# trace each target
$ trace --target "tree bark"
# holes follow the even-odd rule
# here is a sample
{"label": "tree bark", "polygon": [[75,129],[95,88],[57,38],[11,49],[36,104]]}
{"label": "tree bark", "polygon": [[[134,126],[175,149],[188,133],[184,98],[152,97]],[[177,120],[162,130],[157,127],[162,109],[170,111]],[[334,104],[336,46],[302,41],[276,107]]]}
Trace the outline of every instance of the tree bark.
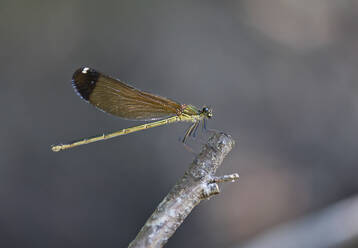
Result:
{"label": "tree bark", "polygon": [[236,142],[228,135],[223,133],[214,133],[203,147],[201,151],[196,157],[187,170],[184,175],[177,183],[159,205],[144,225],[133,241],[129,244],[129,248],[146,247],[156,248],[163,247],[176,230],[197,204],[199,204],[202,200],[207,199],[216,194],[220,193],[218,183],[237,180],[239,177],[238,173],[219,177],[215,176],[216,171],[223,161],[225,157],[231,150]]}

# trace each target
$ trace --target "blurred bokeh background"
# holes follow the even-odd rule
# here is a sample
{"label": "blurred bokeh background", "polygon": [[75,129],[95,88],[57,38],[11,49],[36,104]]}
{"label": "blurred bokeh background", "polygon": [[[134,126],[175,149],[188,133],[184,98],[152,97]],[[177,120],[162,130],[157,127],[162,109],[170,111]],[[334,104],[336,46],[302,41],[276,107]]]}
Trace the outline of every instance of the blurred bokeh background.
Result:
{"label": "blurred bokeh background", "polygon": [[344,199],[354,197],[358,192],[358,128],[358,2],[354,0],[295,0],[187,1],[52,1],[1,0],[0,5],[0,61],[1,81],[0,102],[3,109],[0,124],[0,247],[126,247],[158,204],[186,169],[193,157],[178,140],[183,134],[188,124],[174,124],[58,153],[51,152],[50,145],[113,131],[138,124],[104,114],[83,101],[73,92],[70,81],[73,71],[82,65],[88,65],[142,89],[186,103],[212,106],[215,116],[207,126],[230,133],[237,141],[237,146],[226,159],[219,173],[240,172],[240,183],[223,185],[222,194],[198,205],[169,242],[166,247],[231,247],[248,241],[276,226],[316,212]]}

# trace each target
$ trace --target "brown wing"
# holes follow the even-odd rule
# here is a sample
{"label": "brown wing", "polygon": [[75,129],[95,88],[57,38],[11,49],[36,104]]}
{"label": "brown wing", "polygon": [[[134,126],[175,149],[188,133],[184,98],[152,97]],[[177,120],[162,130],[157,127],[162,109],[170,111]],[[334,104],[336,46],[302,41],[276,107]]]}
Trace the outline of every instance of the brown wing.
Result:
{"label": "brown wing", "polygon": [[72,83],[77,93],[85,100],[89,102],[98,108],[106,112],[123,118],[135,120],[150,120],[163,118],[168,116],[172,116],[182,111],[182,105],[169,99],[151,94],[137,89],[118,80],[102,74],[88,67],[80,67],[73,75]]}

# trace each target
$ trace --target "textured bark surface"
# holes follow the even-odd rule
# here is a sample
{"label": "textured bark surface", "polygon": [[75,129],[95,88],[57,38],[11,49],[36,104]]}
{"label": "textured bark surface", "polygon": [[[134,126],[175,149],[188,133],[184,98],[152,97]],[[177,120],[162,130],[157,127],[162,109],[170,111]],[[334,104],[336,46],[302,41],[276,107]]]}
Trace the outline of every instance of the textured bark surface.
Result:
{"label": "textured bark surface", "polygon": [[223,133],[215,133],[202,148],[201,152],[195,158],[184,175],[161,202],[142,228],[133,241],[129,245],[130,248],[139,247],[163,247],[164,245],[196,205],[201,201],[219,193],[219,188],[218,183],[237,180],[240,175],[235,174],[218,177],[214,175],[226,156],[231,150],[236,142],[228,135]]}

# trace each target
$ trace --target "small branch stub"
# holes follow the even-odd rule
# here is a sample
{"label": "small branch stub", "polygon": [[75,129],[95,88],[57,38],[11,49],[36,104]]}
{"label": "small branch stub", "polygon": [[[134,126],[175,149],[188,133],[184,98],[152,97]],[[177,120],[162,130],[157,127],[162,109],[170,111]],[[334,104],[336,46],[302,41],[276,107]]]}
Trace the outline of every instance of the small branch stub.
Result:
{"label": "small branch stub", "polygon": [[213,183],[217,183],[230,182],[234,182],[238,180],[239,178],[239,174],[237,173],[233,173],[235,174],[226,175],[217,177],[213,177],[212,180]]}
{"label": "small branch stub", "polygon": [[231,150],[235,143],[231,136],[223,133],[214,133],[205,145],[203,146],[201,151],[196,157],[184,175],[157,207],[157,208],[147,221],[135,238],[129,245],[129,248],[146,247],[156,248],[163,247],[168,240],[196,205],[203,200],[220,193],[218,183],[238,181],[239,175],[236,173],[219,177],[214,175],[226,156]]}

